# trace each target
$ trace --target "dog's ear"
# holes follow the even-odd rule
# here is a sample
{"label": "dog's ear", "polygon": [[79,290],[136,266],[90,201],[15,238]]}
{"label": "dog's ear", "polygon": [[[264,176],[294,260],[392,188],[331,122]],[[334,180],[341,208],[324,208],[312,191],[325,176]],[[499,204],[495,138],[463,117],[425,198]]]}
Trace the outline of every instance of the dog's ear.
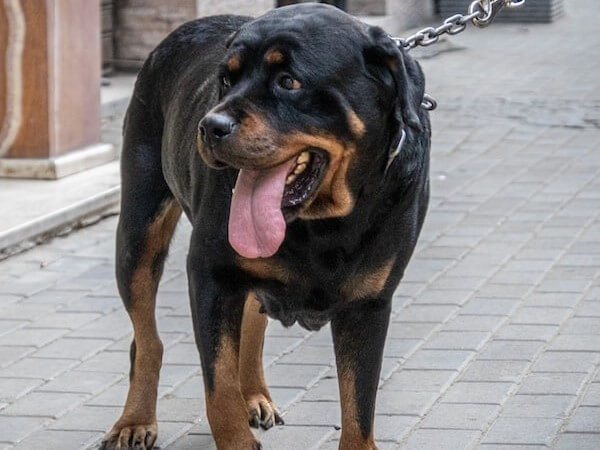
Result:
{"label": "dog's ear", "polygon": [[368,75],[387,85],[393,85],[396,92],[395,112],[397,120],[415,129],[422,130],[422,125],[419,116],[419,109],[423,100],[425,85],[424,75],[420,66],[413,58],[409,56],[403,48],[399,48],[393,40],[379,27],[368,27],[368,42],[363,52]]}
{"label": "dog's ear", "polygon": [[225,47],[228,48],[230,47],[232,43],[239,34],[241,30],[241,28],[235,31],[230,34],[225,42]]}

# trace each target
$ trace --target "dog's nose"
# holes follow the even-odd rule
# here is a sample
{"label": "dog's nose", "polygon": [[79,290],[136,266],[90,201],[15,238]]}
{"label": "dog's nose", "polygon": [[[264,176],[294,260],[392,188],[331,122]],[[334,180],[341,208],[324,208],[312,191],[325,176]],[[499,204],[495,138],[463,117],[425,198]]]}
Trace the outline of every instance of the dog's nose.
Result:
{"label": "dog's nose", "polygon": [[206,143],[213,144],[228,137],[234,130],[236,123],[230,116],[220,113],[210,113],[200,123],[200,131],[202,139]]}

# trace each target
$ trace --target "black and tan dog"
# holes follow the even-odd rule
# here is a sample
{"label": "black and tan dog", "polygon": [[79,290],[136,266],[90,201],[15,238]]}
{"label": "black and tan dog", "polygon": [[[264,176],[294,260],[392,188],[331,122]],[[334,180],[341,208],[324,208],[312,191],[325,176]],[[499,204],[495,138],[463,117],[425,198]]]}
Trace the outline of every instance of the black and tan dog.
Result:
{"label": "black and tan dog", "polygon": [[427,208],[430,129],[428,115],[421,108],[425,83],[419,66],[379,28],[370,27],[331,6],[304,4],[273,10],[259,19],[231,16],[205,18],[181,26],[152,52],[140,73],[126,118],[122,162],[122,206],[117,238],[117,274],[119,289],[135,330],[131,354],[130,386],[124,411],[103,442],[103,449],[152,448],[157,436],[156,407],[158,381],[163,350],[155,322],[155,297],[169,244],[182,210],[193,225],[187,266],[193,323],[204,376],[208,418],[218,449],[260,449],[249,425],[269,427],[282,421],[269,394],[263,374],[262,351],[267,315],[289,326],[295,323],[315,331],[330,321],[338,369],[342,415],[341,449],[375,449],[373,423],[376,394],[393,293],[414,249]]}

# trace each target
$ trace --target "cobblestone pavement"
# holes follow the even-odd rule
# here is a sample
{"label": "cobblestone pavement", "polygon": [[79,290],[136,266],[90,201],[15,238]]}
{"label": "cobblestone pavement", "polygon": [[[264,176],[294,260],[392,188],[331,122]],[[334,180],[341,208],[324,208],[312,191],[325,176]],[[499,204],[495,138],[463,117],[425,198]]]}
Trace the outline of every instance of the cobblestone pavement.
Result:
{"label": "cobblestone pavement", "polygon": [[[376,434],[381,450],[398,449],[600,449],[600,151],[600,62],[598,34],[589,34],[598,18],[592,0],[569,0],[569,17],[551,26],[496,25],[485,31],[471,30],[452,41],[463,49],[423,61],[431,92],[442,104],[434,116],[433,200],[423,235],[405,278],[396,294],[377,405]],[[0,447],[22,449],[79,449],[94,445],[119,414],[127,390],[128,349],[132,331],[113,282],[113,235],[116,222],[113,218],[0,263]],[[266,348],[267,377],[277,403],[285,412],[286,425],[260,434],[266,449],[336,449],[340,433],[335,372],[328,328],[314,334],[270,323]],[[189,316],[184,265],[189,226],[181,224],[162,283],[158,303],[159,327],[166,348],[158,408],[161,446],[173,450],[214,448],[204,414],[202,381]]]}

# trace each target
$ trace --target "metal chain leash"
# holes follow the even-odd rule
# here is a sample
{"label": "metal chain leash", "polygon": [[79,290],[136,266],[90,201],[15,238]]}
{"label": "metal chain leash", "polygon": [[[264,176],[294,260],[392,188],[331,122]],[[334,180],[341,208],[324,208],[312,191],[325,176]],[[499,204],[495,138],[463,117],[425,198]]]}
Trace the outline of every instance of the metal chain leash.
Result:
{"label": "metal chain leash", "polygon": [[413,35],[406,38],[392,37],[396,44],[408,50],[410,50],[418,46],[429,46],[438,42],[440,37],[445,34],[452,35],[457,35],[465,30],[469,22],[480,28],[485,28],[491,24],[499,12],[504,8],[517,8],[523,6],[526,0],[474,0],[471,4],[467,15],[457,14],[445,20],[443,24],[437,28],[431,27],[424,28]]}
{"label": "metal chain leash", "polygon": [[[470,5],[467,15],[457,14],[446,19],[441,26],[436,28],[432,27],[424,28],[408,38],[391,37],[399,47],[402,47],[408,51],[418,46],[429,46],[438,42],[440,37],[445,34],[452,35],[457,35],[465,30],[469,22],[479,28],[484,28],[490,25],[500,11],[504,8],[517,8],[523,6],[527,0],[474,0]],[[437,101],[431,96],[425,93],[422,105],[423,108],[429,111],[434,111],[437,107]]]}

